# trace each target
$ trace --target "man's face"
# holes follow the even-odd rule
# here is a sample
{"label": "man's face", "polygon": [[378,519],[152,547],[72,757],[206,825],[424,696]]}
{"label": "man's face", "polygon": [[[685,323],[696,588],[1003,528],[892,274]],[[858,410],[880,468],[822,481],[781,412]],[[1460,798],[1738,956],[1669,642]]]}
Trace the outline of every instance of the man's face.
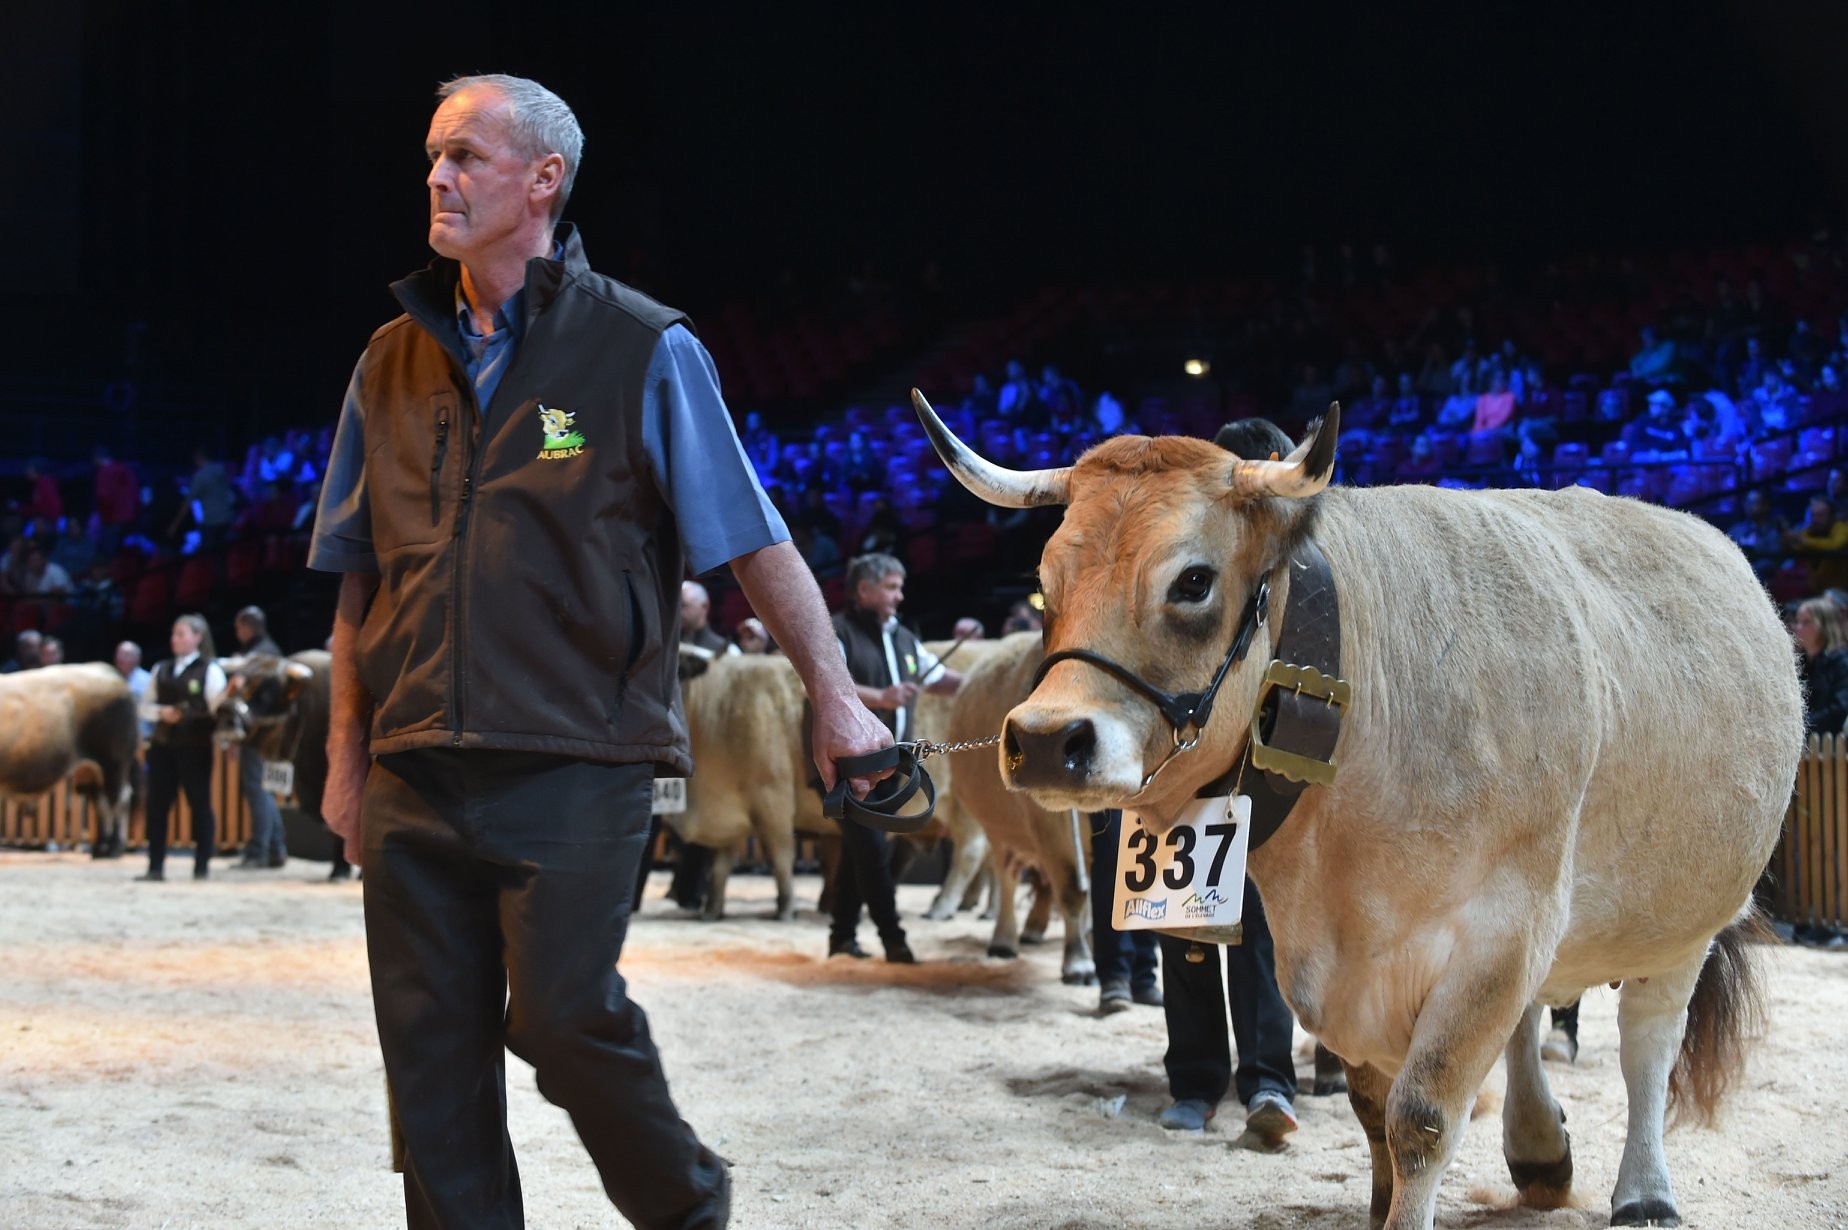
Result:
{"label": "man's face", "polygon": [[117,671],[125,677],[131,674],[140,664],[140,654],[124,647],[118,647],[114,656],[114,664]]}
{"label": "man's face", "polygon": [[532,194],[541,160],[529,160],[518,154],[507,132],[505,99],[493,88],[467,88],[444,100],[435,113],[424,146],[432,167],[426,181],[430,196],[429,244],[439,255],[466,262],[487,256],[521,237],[535,207]]}
{"label": "man's face", "polygon": [[257,639],[256,631],[253,625],[242,619],[235,621],[235,632],[240,646],[248,646]]}
{"label": "man's face", "polygon": [[1832,506],[1826,500],[1816,500],[1811,503],[1809,511],[1809,520],[1812,527],[1820,531],[1825,531],[1832,527],[1835,518]]}
{"label": "man's face", "polygon": [[707,625],[709,613],[709,598],[696,591],[682,587],[680,606],[681,621],[684,628],[695,630],[703,628]]}
{"label": "man's face", "polygon": [[861,607],[876,614],[882,622],[895,616],[903,600],[904,576],[898,573],[889,573],[877,582],[863,580],[858,583],[856,589],[856,599]]}

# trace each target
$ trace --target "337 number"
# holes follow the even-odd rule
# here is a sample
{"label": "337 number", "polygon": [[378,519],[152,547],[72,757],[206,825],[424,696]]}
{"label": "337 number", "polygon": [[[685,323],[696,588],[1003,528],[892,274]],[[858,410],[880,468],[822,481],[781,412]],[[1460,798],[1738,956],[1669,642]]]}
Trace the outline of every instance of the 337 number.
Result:
{"label": "337 number", "polygon": [[[1164,841],[1170,849],[1170,862],[1159,876],[1169,889],[1179,891],[1191,886],[1196,874],[1195,851],[1201,840],[1200,833],[1190,826],[1179,826],[1169,831]],[[1131,893],[1147,892],[1155,885],[1157,877],[1156,854],[1164,840],[1145,827],[1139,827],[1129,835],[1127,843],[1132,855],[1133,867],[1125,874],[1125,886]],[[1218,888],[1236,824],[1214,823],[1203,826],[1206,841],[1215,843],[1205,887]]]}

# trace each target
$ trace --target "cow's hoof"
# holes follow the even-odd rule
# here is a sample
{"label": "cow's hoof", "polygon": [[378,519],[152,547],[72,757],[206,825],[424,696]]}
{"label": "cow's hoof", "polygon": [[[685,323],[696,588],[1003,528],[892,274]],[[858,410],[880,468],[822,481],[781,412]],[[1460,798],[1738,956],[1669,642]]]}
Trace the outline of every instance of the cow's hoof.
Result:
{"label": "cow's hoof", "polygon": [[1671,1202],[1657,1199],[1647,1199],[1631,1202],[1613,1211],[1611,1226],[1636,1226],[1677,1227],[1681,1225],[1678,1211]]}
{"label": "cow's hoof", "polygon": [[1062,981],[1065,985],[1078,986],[1097,986],[1098,980],[1094,970],[1065,971],[1062,975]]}
{"label": "cow's hoof", "polygon": [[1024,945],[1039,945],[1045,942],[1045,934],[1041,932],[1023,931],[1020,937],[1020,942]]}
{"label": "cow's hoof", "polygon": [[925,913],[924,918],[931,921],[946,921],[951,920],[954,916],[953,910],[945,910],[933,908]]}
{"label": "cow's hoof", "polygon": [[993,958],[1008,960],[1018,959],[1020,953],[1015,949],[1004,945],[992,944],[987,949],[986,955]]}

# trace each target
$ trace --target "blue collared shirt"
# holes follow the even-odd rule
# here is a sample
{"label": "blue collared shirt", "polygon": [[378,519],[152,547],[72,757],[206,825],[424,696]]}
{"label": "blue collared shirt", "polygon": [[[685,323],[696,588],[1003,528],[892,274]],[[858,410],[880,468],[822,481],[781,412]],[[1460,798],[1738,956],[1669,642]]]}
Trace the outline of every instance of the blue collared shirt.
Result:
{"label": "blue collared shirt", "polygon": [[[653,478],[673,510],[691,571],[703,574],[739,556],[790,539],[786,525],[766,495],[738,439],[709,354],[690,331],[677,323],[662,334],[649,361],[643,399],[643,441]],[[323,571],[376,572],[364,471],[364,401],[358,365],[349,384],[319,504],[308,566]],[[458,290],[457,324],[478,406],[486,408],[512,360],[524,327],[523,291],[500,308],[491,335],[478,334]]]}

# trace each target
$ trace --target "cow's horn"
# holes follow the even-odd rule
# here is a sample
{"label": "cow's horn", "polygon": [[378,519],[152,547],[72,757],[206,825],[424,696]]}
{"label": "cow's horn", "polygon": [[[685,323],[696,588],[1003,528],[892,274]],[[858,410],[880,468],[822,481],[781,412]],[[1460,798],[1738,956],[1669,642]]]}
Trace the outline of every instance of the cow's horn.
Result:
{"label": "cow's horn", "polygon": [[1235,493],[1246,495],[1266,495],[1297,499],[1309,498],[1321,492],[1330,482],[1339,428],[1340,408],[1338,402],[1331,402],[1327,416],[1311,425],[1307,439],[1281,461],[1241,459],[1233,464],[1231,484]]}
{"label": "cow's horn", "polygon": [[914,406],[936,450],[950,471],[964,487],[985,501],[996,506],[1022,508],[1068,503],[1070,467],[1030,471],[1015,471],[996,465],[981,457],[957,438],[939,418],[921,392],[914,388],[912,395]]}
{"label": "cow's horn", "polygon": [[303,663],[291,661],[284,665],[284,674],[287,679],[300,683],[305,683],[312,679],[313,675],[312,668]]}

